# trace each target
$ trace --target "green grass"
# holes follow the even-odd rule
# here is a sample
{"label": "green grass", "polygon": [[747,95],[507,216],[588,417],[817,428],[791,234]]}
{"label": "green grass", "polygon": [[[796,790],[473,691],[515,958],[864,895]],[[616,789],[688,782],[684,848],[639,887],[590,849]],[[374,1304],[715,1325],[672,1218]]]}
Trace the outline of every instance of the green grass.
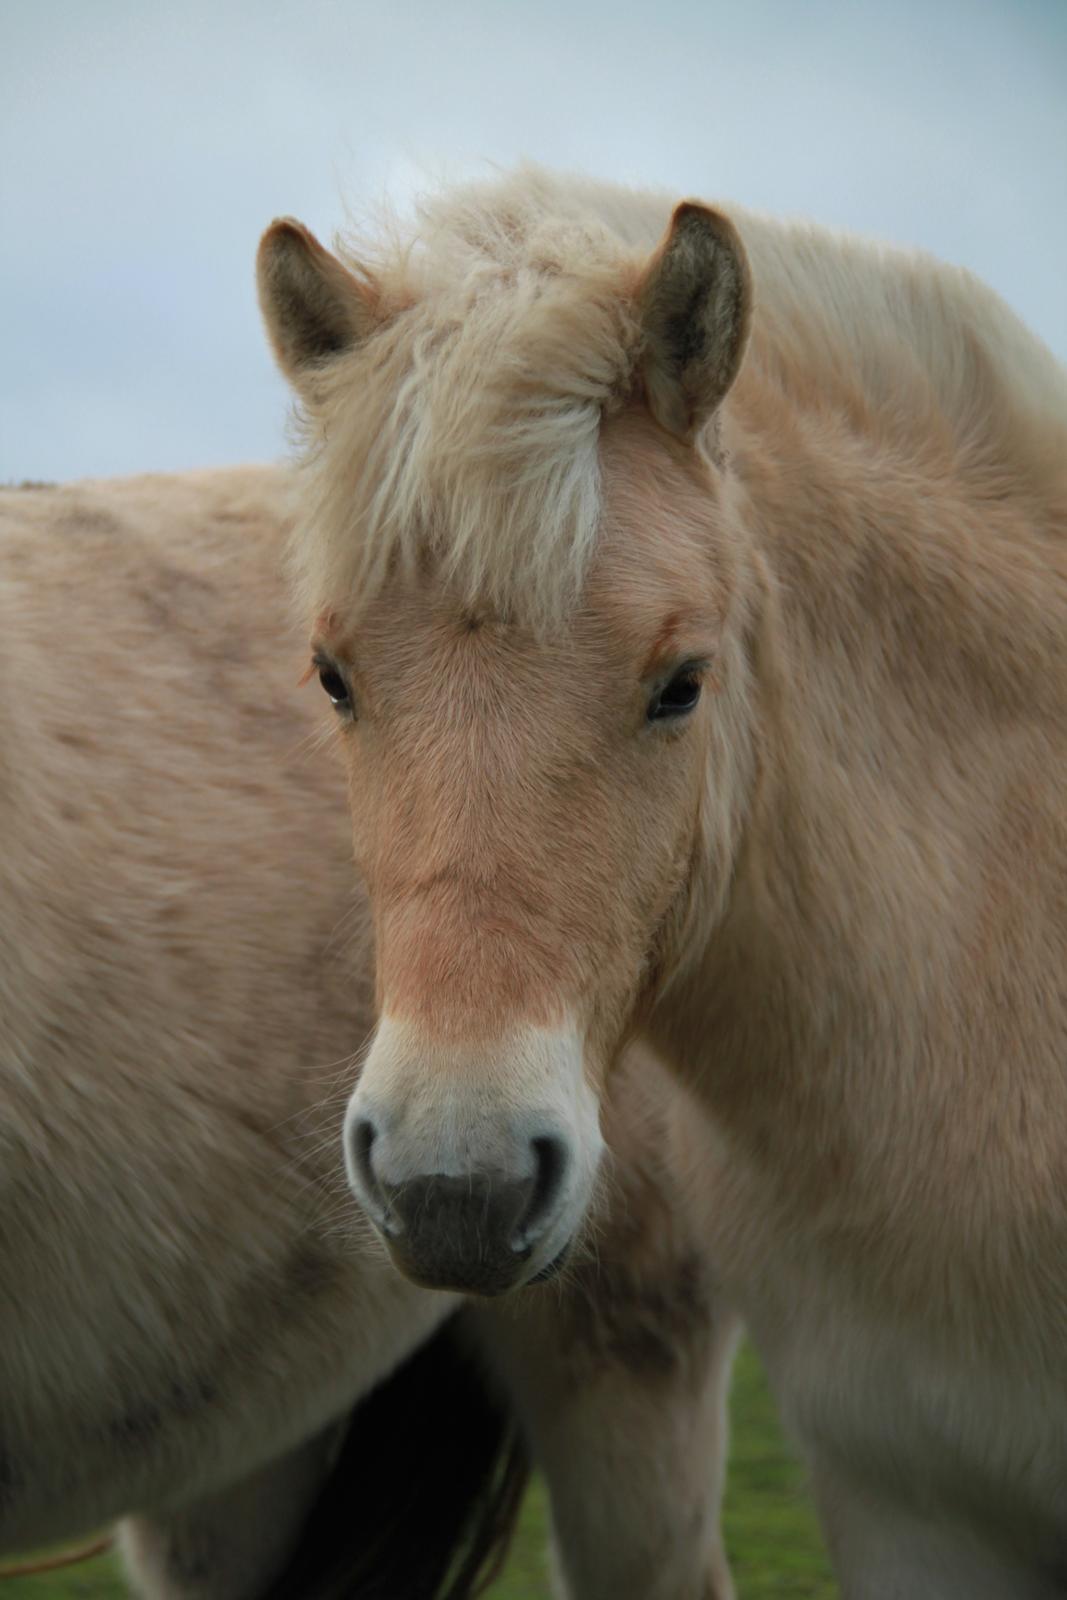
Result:
{"label": "green grass", "polygon": [[50,1574],[4,1581],[1,1591],[4,1600],[125,1600],[128,1593],[119,1575],[119,1565],[113,1557],[102,1556],[73,1568]]}
{"label": "green grass", "polygon": [[[747,1345],[739,1355],[733,1383],[730,1473],[724,1515],[727,1546],[741,1600],[832,1600],[836,1594],[803,1485],[803,1475],[784,1445],[760,1367]],[[505,1573],[491,1591],[492,1600],[547,1600],[549,1593],[544,1556],[547,1509],[543,1487],[535,1482],[526,1501],[519,1535]],[[125,1593],[114,1558],[104,1556],[82,1566],[48,1576],[15,1580],[3,1584],[1,1600],[124,1600]]]}
{"label": "green grass", "polygon": [[726,1544],[740,1600],[769,1600],[784,1597],[807,1600],[834,1600],[837,1594],[805,1487],[803,1473],[783,1441],[761,1368],[752,1348],[744,1344],[737,1358],[731,1396],[732,1435],[724,1518]]}

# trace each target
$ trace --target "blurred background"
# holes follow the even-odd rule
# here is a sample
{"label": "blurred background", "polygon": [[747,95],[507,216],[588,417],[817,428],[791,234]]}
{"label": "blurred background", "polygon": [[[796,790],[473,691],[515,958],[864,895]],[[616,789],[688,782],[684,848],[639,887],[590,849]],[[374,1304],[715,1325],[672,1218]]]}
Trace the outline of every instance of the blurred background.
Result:
{"label": "blurred background", "polygon": [[524,157],[686,195],[728,199],[862,230],[967,264],[997,288],[1063,359],[1067,346],[1067,0],[894,0],[882,5],[802,0],[461,0],[457,3],[266,0],[4,0],[0,10],[0,299],[5,374],[0,389],[0,480],[49,479],[270,459],[284,453],[287,399],[266,352],[253,296],[252,261],[259,232],[276,213],[294,213],[324,237],[385,194],[403,204],[429,172],[460,175]]}

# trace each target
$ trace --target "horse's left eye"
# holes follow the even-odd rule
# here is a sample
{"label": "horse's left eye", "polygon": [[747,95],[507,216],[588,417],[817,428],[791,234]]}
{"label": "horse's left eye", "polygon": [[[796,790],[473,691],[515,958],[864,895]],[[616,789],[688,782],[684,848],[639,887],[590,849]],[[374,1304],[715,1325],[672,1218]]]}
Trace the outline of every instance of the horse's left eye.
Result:
{"label": "horse's left eye", "polygon": [[693,666],[686,666],[678,671],[652,698],[647,709],[647,719],[651,722],[667,721],[685,716],[693,710],[699,701],[702,686],[699,670]]}
{"label": "horse's left eye", "polygon": [[333,667],[326,662],[318,665],[318,675],[321,686],[335,706],[340,710],[350,709],[350,698],[348,688],[341,674]]}

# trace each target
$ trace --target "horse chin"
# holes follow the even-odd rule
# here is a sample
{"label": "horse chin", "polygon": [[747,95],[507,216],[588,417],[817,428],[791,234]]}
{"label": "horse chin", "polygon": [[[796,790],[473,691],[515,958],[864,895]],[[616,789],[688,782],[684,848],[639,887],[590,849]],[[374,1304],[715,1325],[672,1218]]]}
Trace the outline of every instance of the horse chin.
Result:
{"label": "horse chin", "polygon": [[450,1256],[421,1259],[406,1248],[403,1236],[382,1234],[393,1263],[404,1276],[419,1287],[487,1298],[495,1298],[530,1286],[549,1282],[561,1272],[570,1254],[570,1240],[548,1260],[530,1273],[530,1252],[511,1252],[507,1259],[500,1255],[471,1258],[466,1252]]}

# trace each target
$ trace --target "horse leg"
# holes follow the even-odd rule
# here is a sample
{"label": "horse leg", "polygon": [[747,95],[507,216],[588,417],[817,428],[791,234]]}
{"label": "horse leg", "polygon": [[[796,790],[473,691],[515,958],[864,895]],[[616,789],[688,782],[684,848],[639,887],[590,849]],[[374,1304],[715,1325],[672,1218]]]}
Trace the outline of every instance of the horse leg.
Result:
{"label": "horse leg", "polygon": [[129,1517],[119,1525],[119,1541],[132,1589],[143,1600],[253,1600],[264,1592],[298,1543],[305,1520],[332,1467],[349,1421],[346,1416],[293,1450],[219,1493],[177,1510]]}
{"label": "horse leg", "polygon": [[585,1395],[574,1391],[570,1401],[533,1428],[536,1454],[548,1483],[553,1525],[553,1566],[558,1600],[612,1600],[625,1595],[650,1600],[733,1600],[734,1590],[723,1549],[719,1516],[725,1466],[727,1390],[735,1337],[725,1324],[701,1370],[686,1369],[685,1357],[674,1372],[640,1369],[627,1362],[606,1370]]}
{"label": "horse leg", "polygon": [[843,1600],[1001,1600],[1052,1600],[1063,1593],[1063,1573],[1027,1571],[973,1536],[969,1531],[950,1520],[903,1506],[890,1496],[881,1497],[815,1458],[810,1479]]}
{"label": "horse leg", "polygon": [[733,1591],[722,1546],[719,1519],[726,1435],[726,1393],[737,1328],[726,1312],[687,1339],[652,1331],[641,1313],[620,1308],[609,1331],[593,1306],[583,1309],[548,1288],[540,1292],[541,1305],[513,1308],[484,1308],[463,1313],[468,1330],[508,1393],[548,1487],[552,1517],[555,1584],[558,1600],[732,1600]]}

